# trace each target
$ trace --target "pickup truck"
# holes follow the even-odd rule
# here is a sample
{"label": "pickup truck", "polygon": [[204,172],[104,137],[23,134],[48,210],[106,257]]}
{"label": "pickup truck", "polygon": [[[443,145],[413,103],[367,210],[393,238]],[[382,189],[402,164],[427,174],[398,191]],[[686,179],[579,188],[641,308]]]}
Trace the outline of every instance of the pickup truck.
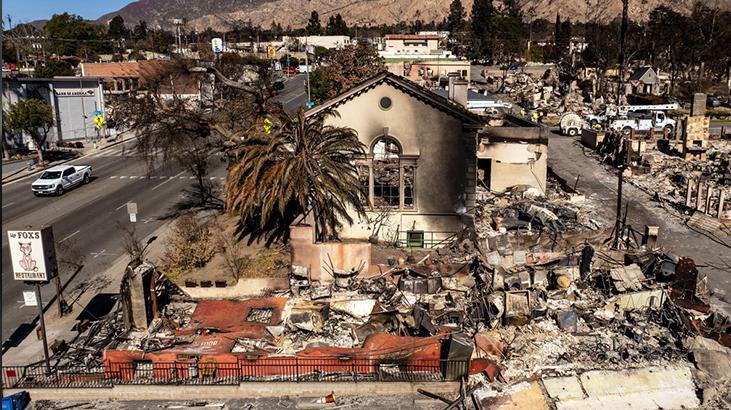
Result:
{"label": "pickup truck", "polygon": [[62,165],[50,168],[43,172],[38,179],[31,184],[31,188],[34,195],[39,196],[45,194],[50,194],[61,195],[67,190],[79,185],[85,184],[90,181],[92,170],[91,166],[81,165]]}

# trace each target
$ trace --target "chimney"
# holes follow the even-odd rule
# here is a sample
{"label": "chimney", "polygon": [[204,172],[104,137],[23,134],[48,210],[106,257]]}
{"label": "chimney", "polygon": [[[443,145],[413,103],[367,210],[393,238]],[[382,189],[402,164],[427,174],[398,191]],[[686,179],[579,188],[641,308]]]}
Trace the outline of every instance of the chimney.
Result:
{"label": "chimney", "polygon": [[449,77],[448,94],[450,100],[459,104],[466,108],[468,100],[467,98],[468,90],[468,82],[465,80],[451,76]]}

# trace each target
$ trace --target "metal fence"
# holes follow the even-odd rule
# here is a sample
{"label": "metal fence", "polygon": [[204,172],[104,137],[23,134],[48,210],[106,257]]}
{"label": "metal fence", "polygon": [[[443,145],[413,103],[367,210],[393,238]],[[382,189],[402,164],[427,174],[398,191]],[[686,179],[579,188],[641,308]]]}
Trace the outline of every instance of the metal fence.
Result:
{"label": "metal fence", "polygon": [[409,248],[439,248],[448,246],[455,241],[457,237],[457,233],[453,231],[398,231],[398,246]]}
{"label": "metal fence", "polygon": [[288,358],[259,358],[250,360],[244,359],[229,363],[205,362],[155,362],[147,361],[108,363],[99,368],[77,367],[52,368],[49,374],[44,366],[2,366],[2,380],[4,388],[106,388],[117,385],[235,385],[244,382],[398,382],[410,381],[419,382],[455,380],[468,373],[469,361],[441,360],[424,360],[397,362],[367,359],[328,358],[318,359]]}

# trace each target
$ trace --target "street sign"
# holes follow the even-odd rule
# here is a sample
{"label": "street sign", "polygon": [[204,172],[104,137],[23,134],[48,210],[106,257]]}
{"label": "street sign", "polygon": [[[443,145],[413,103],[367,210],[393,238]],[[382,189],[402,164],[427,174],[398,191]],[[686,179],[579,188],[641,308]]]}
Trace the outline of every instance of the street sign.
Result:
{"label": "street sign", "polygon": [[223,52],[223,40],[220,38],[214,38],[211,40],[212,48],[213,52],[217,54]]}
{"label": "street sign", "polygon": [[276,54],[276,51],[274,47],[270,46],[268,47],[267,48],[267,52],[268,58],[272,58],[271,59],[275,58]]}
{"label": "street sign", "polygon": [[35,291],[23,291],[24,305],[27,306],[36,306],[38,305]]}
{"label": "street sign", "polygon": [[312,101],[307,101],[306,104],[307,108],[311,108],[316,104]]}
{"label": "street sign", "polygon": [[104,117],[101,115],[95,115],[94,119],[93,120],[95,125],[97,129],[101,129],[105,122]]}
{"label": "street sign", "polygon": [[94,113],[95,115],[96,116],[103,116],[103,112],[102,111],[97,109],[97,111],[96,109]]}
{"label": "street sign", "polygon": [[267,118],[265,118],[263,122],[264,123],[263,128],[266,134],[269,135],[271,134],[272,127],[273,123]]}
{"label": "street sign", "polygon": [[127,205],[127,211],[129,215],[130,221],[130,222],[134,222],[133,223],[137,221],[136,215],[138,212],[137,202],[128,202]]}
{"label": "street sign", "polygon": [[127,205],[127,212],[130,214],[135,214],[138,212],[138,208],[136,202],[128,202]]}
{"label": "street sign", "polygon": [[40,230],[8,231],[8,242],[14,275],[14,280],[27,281],[48,281],[57,271],[57,265],[55,253],[55,244],[51,227],[47,227]]}

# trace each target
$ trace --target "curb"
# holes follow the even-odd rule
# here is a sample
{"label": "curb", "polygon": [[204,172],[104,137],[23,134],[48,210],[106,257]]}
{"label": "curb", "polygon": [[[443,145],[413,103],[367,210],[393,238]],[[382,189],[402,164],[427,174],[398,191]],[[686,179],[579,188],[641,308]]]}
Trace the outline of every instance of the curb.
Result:
{"label": "curb", "polygon": [[[20,176],[16,178],[11,178],[21,172],[25,171],[27,169],[22,169],[12,174],[9,175],[0,182],[1,185],[22,179],[28,176],[30,176],[41,171],[41,170],[31,172],[25,175]],[[99,148],[94,152],[98,152],[112,147],[128,141],[135,138],[134,136],[128,138],[115,141],[103,147]],[[90,153],[88,154],[58,162],[52,165],[53,166],[62,165],[68,162],[80,159],[88,156],[94,153]]]}

